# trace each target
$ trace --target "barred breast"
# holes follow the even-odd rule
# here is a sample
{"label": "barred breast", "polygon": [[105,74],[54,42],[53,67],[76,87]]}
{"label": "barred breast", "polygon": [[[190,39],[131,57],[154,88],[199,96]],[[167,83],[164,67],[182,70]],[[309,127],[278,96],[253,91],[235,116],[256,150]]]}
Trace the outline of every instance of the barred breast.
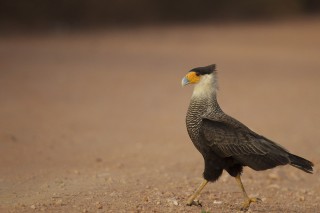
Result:
{"label": "barred breast", "polygon": [[200,140],[198,140],[200,127],[201,127],[202,117],[202,116],[206,111],[207,105],[206,101],[202,100],[191,100],[187,113],[186,119],[186,123],[188,134],[196,148],[199,149],[199,144],[198,144]]}

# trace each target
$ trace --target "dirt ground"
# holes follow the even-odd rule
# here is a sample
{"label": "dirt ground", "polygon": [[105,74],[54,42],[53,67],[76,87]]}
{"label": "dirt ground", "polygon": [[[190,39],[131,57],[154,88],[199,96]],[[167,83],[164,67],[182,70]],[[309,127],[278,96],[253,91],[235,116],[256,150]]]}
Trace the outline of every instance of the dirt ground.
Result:
{"label": "dirt ground", "polygon": [[242,195],[234,179],[224,173],[220,180],[207,186],[200,197],[203,207],[187,207],[184,202],[200,183],[203,170],[203,160],[188,138],[185,126],[185,116],[193,86],[182,88],[180,81],[187,71],[194,67],[216,63],[218,68],[220,85],[219,102],[224,111],[241,121],[257,132],[281,144],[294,153],[307,158],[316,164],[313,176],[289,166],[280,167],[262,172],[256,172],[248,168],[244,170],[243,181],[249,195],[261,197],[263,203],[251,205],[249,212],[320,212],[320,173],[318,165],[320,160],[319,132],[320,120],[320,19],[316,19],[298,20],[275,23],[150,27],[134,29],[105,30],[97,32],[62,32],[8,36],[0,36],[0,212],[199,212],[238,212],[242,201]]}

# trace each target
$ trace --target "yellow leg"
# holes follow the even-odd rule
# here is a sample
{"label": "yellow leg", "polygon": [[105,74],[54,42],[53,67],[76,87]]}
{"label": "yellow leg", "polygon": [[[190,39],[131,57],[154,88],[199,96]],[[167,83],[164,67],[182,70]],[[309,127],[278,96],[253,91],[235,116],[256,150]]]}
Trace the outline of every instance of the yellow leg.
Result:
{"label": "yellow leg", "polygon": [[240,175],[239,173],[235,178],[236,178],[237,182],[239,185],[241,189],[245,200],[241,209],[242,211],[246,211],[248,210],[251,203],[254,202],[259,202],[262,200],[259,198],[249,198],[249,197],[246,192],[241,180]]}
{"label": "yellow leg", "polygon": [[195,201],[195,198],[198,197],[202,190],[206,185],[208,182],[208,181],[204,179],[200,185],[195,192],[195,194],[194,192],[187,201],[187,205],[191,206],[192,205],[199,205],[201,204],[197,201]]}

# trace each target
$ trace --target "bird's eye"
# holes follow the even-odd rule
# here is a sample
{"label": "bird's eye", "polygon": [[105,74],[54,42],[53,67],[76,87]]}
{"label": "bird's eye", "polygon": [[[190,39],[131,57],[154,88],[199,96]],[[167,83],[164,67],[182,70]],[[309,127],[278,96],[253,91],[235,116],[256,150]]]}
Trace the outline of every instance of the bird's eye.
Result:
{"label": "bird's eye", "polygon": [[196,76],[200,76],[200,73],[196,72]]}

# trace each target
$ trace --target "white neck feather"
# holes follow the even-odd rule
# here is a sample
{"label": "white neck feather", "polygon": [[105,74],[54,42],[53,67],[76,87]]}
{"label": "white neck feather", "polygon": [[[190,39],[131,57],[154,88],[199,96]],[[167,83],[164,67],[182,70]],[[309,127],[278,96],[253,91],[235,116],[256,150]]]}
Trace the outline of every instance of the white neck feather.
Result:
{"label": "white neck feather", "polygon": [[218,89],[218,86],[216,73],[212,73],[210,74],[201,76],[199,82],[195,85],[192,97],[197,98],[204,98],[213,97],[216,93]]}

